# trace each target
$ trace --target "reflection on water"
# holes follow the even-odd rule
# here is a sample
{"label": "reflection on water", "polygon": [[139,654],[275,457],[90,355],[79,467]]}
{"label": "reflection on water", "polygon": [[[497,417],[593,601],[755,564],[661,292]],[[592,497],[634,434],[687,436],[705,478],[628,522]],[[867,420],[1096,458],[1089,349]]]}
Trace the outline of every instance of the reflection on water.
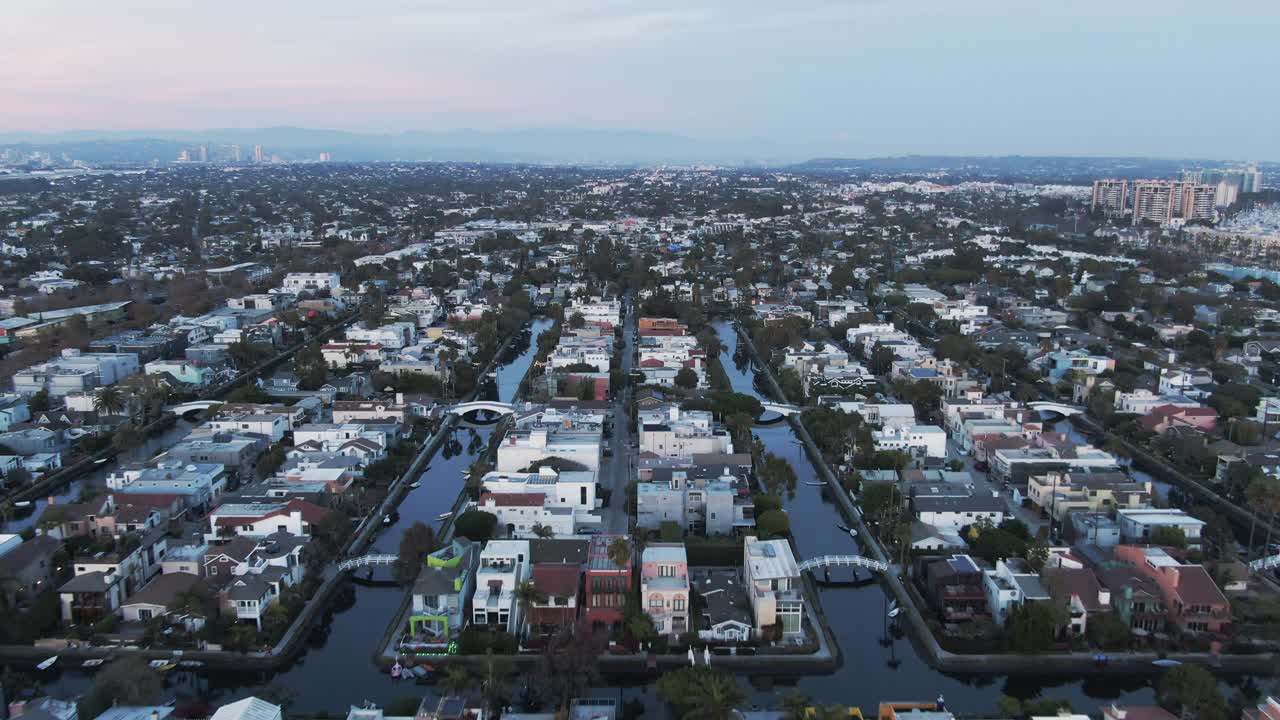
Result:
{"label": "reflection on water", "polygon": [[[800,677],[785,687],[774,681],[767,687],[755,687],[754,702],[768,703],[770,696],[796,690],[821,701],[855,703],[868,710],[883,700],[930,700],[943,693],[950,709],[960,712],[993,712],[1000,693],[1029,698],[1040,693],[1070,700],[1077,710],[1092,711],[1101,703],[1115,699],[1144,703],[1152,702],[1152,693],[1145,679],[1110,676],[1087,680],[1077,677],[958,675],[942,673],[930,668],[906,637],[882,645],[887,597],[878,584],[821,588],[821,605],[842,653],[842,665],[833,675]],[[797,443],[788,423],[754,429],[767,451],[787,460],[799,476],[795,495],[784,500],[792,519],[791,528],[801,558],[830,554],[859,553],[858,542],[836,526],[843,521],[825,486],[808,485],[819,480],[801,445]],[[755,380],[742,354],[735,363],[738,338],[728,323],[714,323],[724,349],[720,359],[735,391],[760,397]]]}

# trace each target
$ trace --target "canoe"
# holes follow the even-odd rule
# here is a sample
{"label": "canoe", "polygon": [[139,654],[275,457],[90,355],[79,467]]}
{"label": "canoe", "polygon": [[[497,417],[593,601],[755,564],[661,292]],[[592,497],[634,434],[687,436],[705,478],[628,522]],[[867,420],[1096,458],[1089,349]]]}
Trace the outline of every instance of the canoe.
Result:
{"label": "canoe", "polygon": [[85,668],[91,668],[99,666],[104,663],[104,659],[89,659],[84,661],[81,666]]}
{"label": "canoe", "polygon": [[53,666],[56,662],[58,660],[58,656],[53,656],[43,661],[36,666],[38,670],[46,670]]}

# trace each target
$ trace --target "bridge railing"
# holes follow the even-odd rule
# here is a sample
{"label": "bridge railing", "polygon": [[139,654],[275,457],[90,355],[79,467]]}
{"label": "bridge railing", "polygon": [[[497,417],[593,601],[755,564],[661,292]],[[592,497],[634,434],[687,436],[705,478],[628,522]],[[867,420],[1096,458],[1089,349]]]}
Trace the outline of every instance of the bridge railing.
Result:
{"label": "bridge railing", "polygon": [[882,572],[887,571],[889,567],[887,563],[865,557],[853,555],[827,555],[807,559],[797,564],[801,571],[810,570],[823,567],[841,567],[848,566],[864,568]]}
{"label": "bridge railing", "polygon": [[341,562],[337,566],[339,571],[344,571],[370,565],[389,565],[395,563],[398,558],[398,555],[377,554],[372,554],[349,559]]}
{"label": "bridge railing", "polygon": [[1280,567],[1280,553],[1266,557],[1257,559],[1248,563],[1248,569],[1253,572],[1261,572],[1275,568]]}

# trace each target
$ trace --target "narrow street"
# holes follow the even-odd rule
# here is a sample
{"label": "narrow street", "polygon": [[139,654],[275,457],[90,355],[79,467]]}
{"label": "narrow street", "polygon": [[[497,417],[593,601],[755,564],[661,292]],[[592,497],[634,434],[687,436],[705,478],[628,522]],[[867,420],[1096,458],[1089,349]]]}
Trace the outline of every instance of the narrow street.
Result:
{"label": "narrow street", "polygon": [[[629,529],[629,521],[626,509],[626,487],[631,478],[634,452],[631,442],[633,432],[628,405],[632,391],[628,381],[614,399],[611,408],[613,429],[611,438],[606,441],[607,455],[602,462],[599,483],[601,487],[610,490],[612,494],[608,505],[602,509],[603,531],[612,534],[626,534]],[[635,324],[629,296],[625,301],[622,321],[624,344],[621,367],[624,376],[629,378],[634,354]]]}

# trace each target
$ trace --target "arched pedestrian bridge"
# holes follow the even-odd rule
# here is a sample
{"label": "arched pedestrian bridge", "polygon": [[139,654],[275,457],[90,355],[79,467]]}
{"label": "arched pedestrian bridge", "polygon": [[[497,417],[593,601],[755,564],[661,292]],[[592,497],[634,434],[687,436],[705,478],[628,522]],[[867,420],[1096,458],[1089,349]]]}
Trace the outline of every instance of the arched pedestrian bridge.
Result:
{"label": "arched pedestrian bridge", "polygon": [[760,402],[766,412],[773,412],[785,417],[802,412],[803,408],[792,405],[765,401]]}
{"label": "arched pedestrian bridge", "polygon": [[165,409],[179,416],[197,411],[204,410],[223,404],[223,401],[215,400],[199,400],[168,407]]}
{"label": "arched pedestrian bridge", "polygon": [[368,566],[385,565],[393,565],[399,557],[397,555],[381,554],[370,554],[362,556],[348,559],[339,563],[337,567],[339,571],[346,571]]}
{"label": "arched pedestrian bridge", "polygon": [[449,414],[461,416],[482,410],[491,412],[500,415],[505,415],[515,413],[515,408],[514,404],[495,401],[481,400],[461,403],[450,406],[447,412]]}
{"label": "arched pedestrian bridge", "polygon": [[882,572],[887,571],[889,566],[884,562],[856,555],[825,555],[804,560],[797,564],[800,571],[812,571],[816,569],[824,569],[834,567],[845,567],[862,568]]}
{"label": "arched pedestrian bridge", "polygon": [[1038,411],[1056,413],[1063,416],[1070,416],[1086,412],[1085,408],[1068,404],[1046,401],[1035,401],[1027,404],[1028,408]]}

